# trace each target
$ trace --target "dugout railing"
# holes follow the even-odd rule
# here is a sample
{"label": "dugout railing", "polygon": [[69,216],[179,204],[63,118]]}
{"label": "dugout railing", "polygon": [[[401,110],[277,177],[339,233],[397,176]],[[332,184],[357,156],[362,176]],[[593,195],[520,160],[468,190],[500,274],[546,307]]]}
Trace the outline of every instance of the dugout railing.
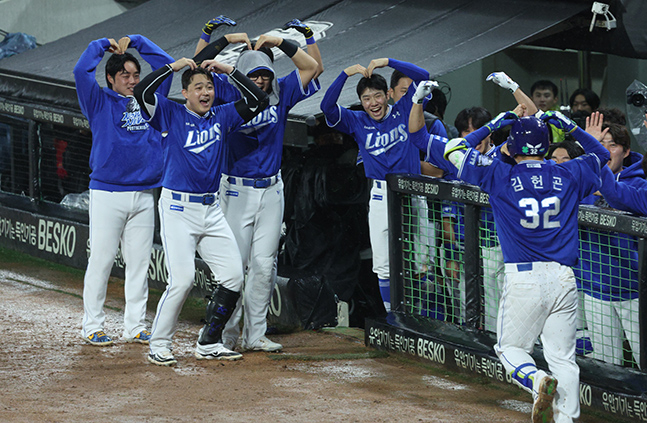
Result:
{"label": "dugout railing", "polygon": [[[497,380],[511,382],[493,350],[498,302],[503,283],[503,264],[487,194],[475,186],[416,175],[388,175],[389,232],[392,311],[384,321],[378,320],[367,323],[366,342],[376,348],[397,351]],[[580,306],[584,310],[579,319],[578,363],[581,369],[581,402],[617,415],[647,422],[647,380],[646,331],[647,295],[645,249],[647,219],[608,208],[582,205],[579,212],[580,263],[575,271],[580,289]],[[596,308],[596,285],[592,280],[627,285],[620,292],[631,301],[602,302],[602,309]],[[611,316],[595,315],[606,311],[607,306],[624,311],[624,305],[630,309],[631,322],[625,321],[618,327],[608,327]],[[614,345],[606,334],[611,331],[622,339],[615,339],[616,345],[620,344],[620,357],[612,355],[593,358],[593,348],[607,352]],[[539,339],[533,355],[540,366],[546,368]]]}

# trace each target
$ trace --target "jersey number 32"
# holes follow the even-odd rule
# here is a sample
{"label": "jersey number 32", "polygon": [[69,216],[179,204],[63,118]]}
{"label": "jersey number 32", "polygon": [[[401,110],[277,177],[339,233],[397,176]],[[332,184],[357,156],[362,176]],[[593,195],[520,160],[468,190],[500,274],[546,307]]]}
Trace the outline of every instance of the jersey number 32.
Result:
{"label": "jersey number 32", "polygon": [[548,197],[541,200],[541,207],[537,199],[533,198],[523,198],[519,200],[519,207],[525,210],[525,216],[529,219],[520,219],[520,223],[524,228],[533,229],[538,228],[541,222],[544,229],[560,227],[560,220],[550,220],[559,214],[560,210],[560,199],[554,196],[552,197]]}

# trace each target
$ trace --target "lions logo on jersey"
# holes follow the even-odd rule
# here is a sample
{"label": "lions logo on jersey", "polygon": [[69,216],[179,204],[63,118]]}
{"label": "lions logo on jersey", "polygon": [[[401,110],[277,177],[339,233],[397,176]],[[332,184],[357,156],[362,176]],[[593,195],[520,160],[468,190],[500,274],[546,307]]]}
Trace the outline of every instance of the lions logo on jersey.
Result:
{"label": "lions logo on jersey", "polygon": [[121,121],[125,123],[121,127],[129,131],[141,131],[149,129],[149,124],[145,121],[140,112],[140,107],[136,100],[133,97],[127,104],[126,110],[123,114]]}
{"label": "lions logo on jersey", "polygon": [[398,143],[407,141],[409,135],[405,124],[401,124],[386,133],[368,133],[366,136],[365,148],[371,155],[376,156],[384,153],[397,145]]}
{"label": "lions logo on jersey", "polygon": [[262,112],[256,116],[250,121],[243,125],[240,131],[242,133],[248,134],[265,126],[278,123],[278,110],[276,106],[270,106]]}
{"label": "lions logo on jersey", "polygon": [[[189,130],[187,133],[187,137],[183,147],[187,149],[194,154],[198,154],[222,139],[221,123],[216,123],[210,128],[202,130],[197,129]],[[189,126],[196,126],[192,124]]]}

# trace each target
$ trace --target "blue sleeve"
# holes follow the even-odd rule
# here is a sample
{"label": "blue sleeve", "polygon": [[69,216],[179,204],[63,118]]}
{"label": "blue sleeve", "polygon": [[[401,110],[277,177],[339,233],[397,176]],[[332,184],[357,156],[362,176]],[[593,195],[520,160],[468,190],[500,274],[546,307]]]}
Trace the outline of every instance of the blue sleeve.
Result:
{"label": "blue sleeve", "polygon": [[300,101],[301,101],[313,94],[318,90],[317,85],[312,81],[308,84],[307,89],[304,89],[298,69],[284,77],[279,79],[280,93],[281,101],[290,109]]}
{"label": "blue sleeve", "polygon": [[448,138],[447,132],[441,120],[436,118],[427,131],[431,134],[446,138]]}
{"label": "blue sleeve", "polygon": [[471,184],[481,187],[484,192],[491,193],[494,188],[505,180],[504,172],[509,172],[510,165],[499,160],[495,160],[482,154],[475,149],[471,148],[464,154],[463,160],[458,171],[458,177],[462,180]]}
{"label": "blue sleeve", "polygon": [[600,188],[602,183],[601,178],[600,160],[597,155],[590,153],[578,157],[556,166],[560,166],[568,169],[579,184],[579,196],[580,200],[584,199],[595,192]]}
{"label": "blue sleeve", "polygon": [[590,153],[595,155],[599,158],[600,162],[600,167],[602,167],[607,163],[610,158],[610,155],[607,149],[603,147],[597,139],[580,128],[578,126],[572,134],[573,138],[581,144],[586,153]]}
{"label": "blue sleeve", "polygon": [[490,135],[490,131],[488,127],[482,125],[482,127],[472,132],[464,137],[465,140],[470,147],[475,148],[489,135]]}
{"label": "blue sleeve", "polygon": [[214,105],[219,105],[231,102],[239,99],[243,96],[238,89],[234,85],[230,83],[227,76],[220,74],[212,73],[212,79],[214,86]]}
{"label": "blue sleeve", "polygon": [[411,79],[415,82],[425,81],[430,79],[430,75],[428,71],[415,65],[410,63],[389,58],[389,67],[390,67],[401,72]]}
{"label": "blue sleeve", "polygon": [[419,150],[425,153],[425,161],[429,161],[428,158],[430,154],[431,140],[431,135],[427,132],[425,127],[423,127],[416,132],[409,134],[411,135],[409,139],[411,143],[415,145]]}
{"label": "blue sleeve", "polygon": [[[176,61],[174,59],[159,47],[147,38],[141,35],[134,34],[127,36],[131,39],[130,47],[135,48],[141,56],[151,67],[153,71]],[[170,91],[172,82],[172,78],[169,78],[160,86],[157,92],[166,97]]]}
{"label": "blue sleeve", "polygon": [[103,99],[101,88],[95,79],[96,68],[101,61],[110,44],[108,38],[103,38],[91,42],[81,56],[75,66],[73,72],[75,80],[78,99],[81,110],[86,117],[94,116],[92,112],[98,109]]}
{"label": "blue sleeve", "polygon": [[617,181],[614,175],[608,166],[604,166],[601,171],[602,183],[600,190],[608,204],[613,208],[647,216],[647,187],[638,187],[622,182]]}
{"label": "blue sleeve", "polygon": [[340,75],[335,79],[326,92],[320,106],[329,127],[334,127],[339,130],[346,133],[350,133],[350,126],[348,122],[342,122],[342,115],[349,115],[345,113],[346,109],[337,104],[342,89],[348,77],[346,73],[343,70]]}

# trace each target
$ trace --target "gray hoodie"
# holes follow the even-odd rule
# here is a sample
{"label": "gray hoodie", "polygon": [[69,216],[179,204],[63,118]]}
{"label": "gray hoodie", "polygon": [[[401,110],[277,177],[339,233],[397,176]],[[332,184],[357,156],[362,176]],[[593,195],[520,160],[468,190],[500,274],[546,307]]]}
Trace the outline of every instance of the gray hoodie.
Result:
{"label": "gray hoodie", "polygon": [[[276,74],[273,68],[273,64],[268,55],[260,51],[246,50],[241,52],[238,58],[235,66],[242,74],[247,75],[257,70],[262,69],[270,71],[274,76],[271,84],[272,92],[269,93],[270,105],[277,105],[279,102],[279,87]],[[236,86],[231,80],[229,81],[235,86]]]}

